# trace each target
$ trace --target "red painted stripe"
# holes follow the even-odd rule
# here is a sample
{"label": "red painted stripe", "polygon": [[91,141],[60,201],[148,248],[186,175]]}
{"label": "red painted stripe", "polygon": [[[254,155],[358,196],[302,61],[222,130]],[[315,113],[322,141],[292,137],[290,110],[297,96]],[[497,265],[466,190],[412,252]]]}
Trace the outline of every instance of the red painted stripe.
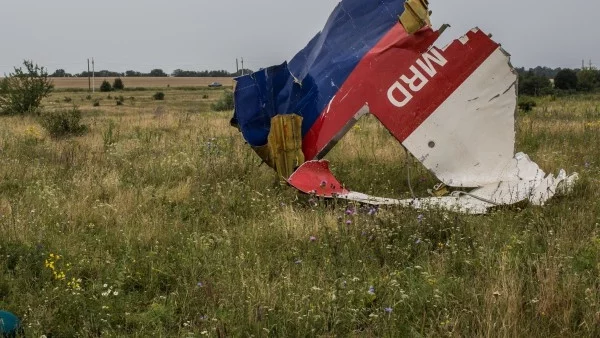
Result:
{"label": "red painted stripe", "polygon": [[340,89],[330,104],[322,113],[320,117],[305,136],[303,142],[303,150],[307,159],[314,159],[329,145],[363,106],[368,105],[369,109],[401,143],[425,120],[498,48],[497,44],[481,31],[467,33],[469,41],[464,44],[456,40],[444,51],[439,52],[449,61],[442,67],[435,65],[438,72],[429,82],[423,89],[416,93],[411,101],[405,106],[399,109],[388,100],[388,89],[403,75],[410,77],[414,74],[410,69],[438,38],[439,33],[427,28],[412,36],[408,35],[400,25],[396,25],[362,60]]}

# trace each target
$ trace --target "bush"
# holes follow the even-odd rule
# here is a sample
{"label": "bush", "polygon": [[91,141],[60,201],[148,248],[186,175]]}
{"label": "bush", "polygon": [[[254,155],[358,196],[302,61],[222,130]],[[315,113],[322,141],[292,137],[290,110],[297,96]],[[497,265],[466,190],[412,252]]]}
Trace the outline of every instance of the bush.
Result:
{"label": "bush", "polygon": [[26,60],[23,62],[25,69],[14,67],[14,73],[12,73],[0,83],[0,114],[7,115],[12,115],[37,114],[41,105],[41,101],[50,94],[54,87],[45,68],[39,66],[31,61]]}
{"label": "bush", "polygon": [[100,102],[97,98],[95,101],[94,99],[93,106],[94,107],[98,107],[100,106]]}
{"label": "bush", "polygon": [[531,111],[537,105],[536,103],[531,97],[523,96],[524,97],[519,97],[518,102],[518,106],[522,111],[527,112]]}
{"label": "bush", "polygon": [[154,94],[153,97],[156,100],[164,100],[165,96],[166,95],[162,92],[158,92]]}
{"label": "bush", "polygon": [[211,108],[216,111],[224,111],[233,110],[234,108],[234,96],[232,91],[226,90],[219,101],[211,105]]}
{"label": "bush", "polygon": [[113,90],[122,90],[124,89],[124,85],[122,79],[120,78],[116,78],[114,81],[112,86]]}
{"label": "bush", "polygon": [[69,135],[78,135],[84,133],[88,128],[84,125],[80,124],[81,117],[81,113],[79,109],[75,107],[71,109],[65,109],[52,112],[43,112],[39,118],[39,122],[44,129],[53,137],[59,137]]}
{"label": "bush", "polygon": [[110,83],[106,80],[104,80],[101,85],[100,87],[100,91],[103,92],[108,92],[112,91],[112,87]]}

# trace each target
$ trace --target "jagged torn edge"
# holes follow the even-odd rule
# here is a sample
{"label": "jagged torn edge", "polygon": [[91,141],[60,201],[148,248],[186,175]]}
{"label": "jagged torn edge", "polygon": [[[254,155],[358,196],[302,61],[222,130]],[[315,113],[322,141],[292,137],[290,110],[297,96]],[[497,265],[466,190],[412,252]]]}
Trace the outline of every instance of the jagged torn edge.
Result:
{"label": "jagged torn edge", "polygon": [[326,198],[335,198],[367,204],[381,206],[385,205],[407,207],[418,209],[442,209],[455,212],[470,214],[486,214],[490,208],[505,205],[510,205],[526,200],[535,205],[543,205],[558,192],[569,193],[579,177],[576,173],[568,177],[563,169],[555,178],[552,174],[546,176],[539,168],[526,154],[520,153],[514,157],[519,169],[524,172],[535,175],[535,179],[529,179],[501,182],[475,189],[469,192],[456,191],[449,196],[408,199],[395,199],[372,196],[365,194],[348,190],[334,177],[329,168],[329,162],[325,160],[306,162],[288,179],[288,183],[304,193]]}
{"label": "jagged torn edge", "polygon": [[[462,213],[475,214],[486,214],[491,207],[514,204],[526,200],[535,205],[543,205],[559,191],[569,192],[579,177],[576,173],[567,177],[566,172],[562,169],[557,176],[545,174],[526,154],[518,153],[502,169],[499,173],[494,173],[499,181],[483,185],[469,192],[461,191],[456,191],[449,196],[441,197],[418,198],[401,200],[377,197],[347,190],[339,182],[330,171],[327,161],[311,161],[304,164],[289,178],[287,182],[302,192],[326,198],[336,198],[374,205],[395,205],[420,209],[438,208]],[[500,52],[504,54],[511,71],[515,72],[509,61],[509,54],[500,48]],[[516,92],[516,82],[512,84],[502,95],[506,94],[513,86]],[[457,41],[465,43],[464,37]],[[436,170],[429,169],[437,175]]]}

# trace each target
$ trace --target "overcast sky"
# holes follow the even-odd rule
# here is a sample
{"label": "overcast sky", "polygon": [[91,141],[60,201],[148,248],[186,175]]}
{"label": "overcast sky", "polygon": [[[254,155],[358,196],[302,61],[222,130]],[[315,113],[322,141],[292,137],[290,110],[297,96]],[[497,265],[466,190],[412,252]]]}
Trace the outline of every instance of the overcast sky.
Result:
{"label": "overcast sky", "polygon": [[[189,70],[222,69],[234,71],[236,57],[244,58],[246,68],[256,69],[287,61],[308,42],[322,27],[338,0],[160,0],[52,0],[0,0],[0,74],[8,73],[24,59],[30,59],[52,71],[62,68],[74,74],[87,69],[86,58],[95,57],[96,69],[149,71],[154,68],[161,68],[169,73],[178,68]],[[600,65],[600,30],[598,26],[599,0],[429,0],[433,12],[432,21],[435,29],[447,22],[453,26],[443,34],[443,44],[462,35],[469,29],[476,26],[493,35],[513,57],[513,65],[520,66],[580,67],[582,58]]]}

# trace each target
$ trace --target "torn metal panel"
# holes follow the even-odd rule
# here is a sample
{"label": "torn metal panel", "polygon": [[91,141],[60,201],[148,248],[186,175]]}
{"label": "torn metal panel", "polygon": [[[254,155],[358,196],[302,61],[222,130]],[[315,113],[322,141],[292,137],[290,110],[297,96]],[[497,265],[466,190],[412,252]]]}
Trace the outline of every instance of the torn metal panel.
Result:
{"label": "torn metal panel", "polygon": [[[309,44],[290,61],[238,79],[235,91],[236,107],[233,120],[238,124],[246,140],[284,177],[288,177],[294,166],[305,159],[310,160],[289,176],[288,182],[299,190],[328,198],[336,197],[365,203],[399,205],[420,208],[438,207],[462,212],[483,213],[493,206],[512,204],[526,200],[541,206],[562,187],[569,188],[577,177],[562,172],[556,177],[546,174],[524,154],[515,154],[515,117],[517,93],[517,75],[510,64],[509,55],[485,33],[476,28],[441,49],[433,46],[445,26],[437,32],[430,27],[427,0],[380,0],[366,3],[361,0],[343,0],[338,4],[321,33],[317,34]],[[454,192],[451,196],[404,200],[386,199],[348,191],[333,176],[325,162],[311,161],[323,158],[357,121],[365,113],[372,113],[399,142],[442,182],[449,187],[475,190]],[[289,133],[271,140],[276,122],[293,113],[302,119],[301,135]],[[293,155],[286,161],[276,161],[277,153],[298,154],[298,137],[302,138],[302,157]],[[294,144],[288,150],[274,149],[278,144]]]}
{"label": "torn metal panel", "polygon": [[[395,38],[390,38],[390,32],[404,30],[398,23],[398,16],[404,12],[404,0],[379,0],[375,1],[351,0],[341,1],[331,15],[324,29],[311,40],[308,45],[289,62],[261,70],[251,75],[242,77],[236,79],[234,119],[239,126],[246,141],[252,146],[258,147],[266,145],[272,118],[277,115],[296,114],[303,118],[302,129],[304,152],[307,159],[313,159],[316,155],[315,143],[318,132],[313,126],[325,116],[330,103],[366,55],[373,53],[374,49],[381,49],[382,40],[393,42]],[[343,122],[325,144],[332,140],[344,127]],[[354,116],[365,104],[364,100],[350,115]],[[313,134],[313,140],[306,139],[309,133]],[[423,46],[424,50],[430,45],[426,43]]]}
{"label": "torn metal panel", "polygon": [[472,214],[486,214],[490,208],[506,205],[512,205],[526,200],[535,205],[543,205],[559,191],[567,192],[571,189],[578,178],[577,173],[567,177],[565,172],[561,171],[557,177],[547,175],[533,162],[524,154],[518,154],[515,158],[521,167],[533,175],[527,175],[528,179],[522,179],[496,183],[468,191],[455,191],[448,196],[407,199],[396,199],[377,197],[348,190],[341,184],[329,170],[329,165],[327,161],[310,161],[305,163],[289,177],[288,183],[304,193],[324,198],[334,198],[374,205],[394,205],[424,210],[429,209],[442,209],[450,211]]}
{"label": "torn metal panel", "polygon": [[[442,103],[431,111],[430,115],[403,140],[403,145],[444,183],[450,186],[461,187],[477,187],[506,179],[505,171],[513,159],[515,139],[516,82],[518,77],[510,66],[508,57],[497,45],[493,52],[481,51],[485,58]],[[447,48],[443,55],[449,55],[453,51],[457,52],[456,56],[460,59],[461,50],[468,48],[480,49],[482,45],[490,43],[489,37],[479,31],[474,31],[466,44],[456,41]],[[453,57],[447,56],[448,63],[464,64]],[[447,75],[443,69],[439,75]],[[474,62],[475,57],[465,62]]]}

